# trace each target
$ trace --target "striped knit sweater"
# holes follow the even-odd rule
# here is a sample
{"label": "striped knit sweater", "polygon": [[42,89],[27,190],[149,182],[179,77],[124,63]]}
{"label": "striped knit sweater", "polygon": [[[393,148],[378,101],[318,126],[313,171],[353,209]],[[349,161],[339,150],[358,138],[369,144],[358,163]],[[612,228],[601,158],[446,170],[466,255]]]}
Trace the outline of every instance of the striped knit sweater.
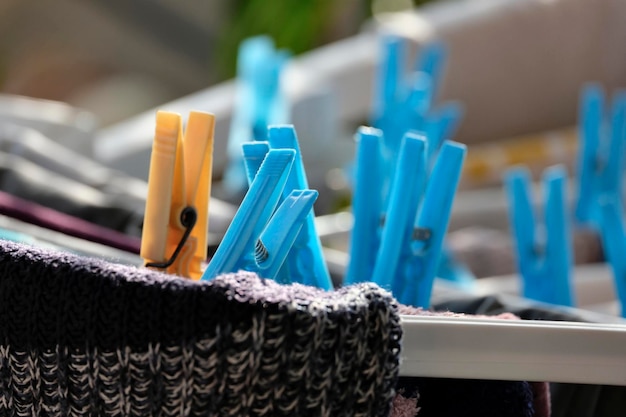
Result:
{"label": "striped knit sweater", "polygon": [[299,285],[282,286],[247,272],[222,276],[211,282],[196,282],[147,270],[0,241],[0,415],[29,416],[388,416],[397,380],[401,331],[396,304],[389,294],[370,283],[327,292]]}

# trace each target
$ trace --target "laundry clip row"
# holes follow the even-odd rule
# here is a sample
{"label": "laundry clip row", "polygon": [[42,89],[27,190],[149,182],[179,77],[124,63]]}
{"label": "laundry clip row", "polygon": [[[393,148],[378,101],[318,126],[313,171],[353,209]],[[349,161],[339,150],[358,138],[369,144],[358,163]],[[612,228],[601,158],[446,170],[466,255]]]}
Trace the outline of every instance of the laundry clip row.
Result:
{"label": "laundry clip row", "polygon": [[530,173],[525,168],[515,168],[505,173],[505,187],[509,201],[510,220],[516,245],[517,262],[523,284],[523,296],[547,303],[569,306],[576,305],[572,288],[573,256],[571,230],[574,225],[594,228],[601,236],[605,253],[612,267],[616,283],[616,293],[622,305],[622,315],[626,304],[626,264],[623,260],[626,238],[622,213],[622,189],[624,166],[624,142],[626,138],[626,93],[615,94],[608,117],[604,111],[604,94],[597,84],[589,84],[582,89],[579,111],[579,131],[580,143],[576,173],[577,191],[573,215],[569,215],[566,194],[567,172],[560,166],[549,168],[543,174],[544,200],[544,223],[536,222],[530,197]]}
{"label": "laundry clip row", "polygon": [[156,115],[156,126],[150,165],[149,184],[142,240],[141,255],[145,261],[145,266],[173,274],[196,279],[210,279],[220,274],[244,270],[253,271],[266,278],[274,278],[282,282],[299,282],[327,289],[333,288],[323,255],[320,241],[315,229],[312,207],[318,196],[317,190],[309,190],[295,131],[292,125],[269,128],[268,141],[249,143],[242,147],[250,186],[222,241],[207,266],[203,269],[207,256],[208,209],[210,196],[214,123],[214,115],[191,111],[184,133],[180,114],[161,111]]}
{"label": "laundry clip row", "polygon": [[[451,151],[452,142],[444,142],[451,136],[462,116],[461,108],[455,103],[449,103],[436,109],[431,108],[432,97],[439,85],[445,50],[442,44],[434,43],[426,47],[416,65],[416,71],[409,76],[405,76],[402,70],[405,44],[403,38],[387,37],[384,41],[384,55],[378,81],[378,89],[374,105],[373,125],[382,130],[361,128],[357,135],[357,151],[355,161],[355,176],[352,203],[354,222],[350,243],[350,260],[343,283],[349,284],[365,280],[374,275],[374,282],[381,282],[385,261],[377,262],[379,256],[394,259],[407,256],[401,252],[405,246],[389,245],[393,238],[388,235],[383,251],[383,236],[398,225],[393,223],[397,211],[411,206],[413,216],[409,221],[403,220],[403,232],[396,230],[397,236],[413,235],[417,201],[411,204],[412,199],[421,199],[424,194],[424,177],[440,186],[442,195],[449,197],[450,209],[460,173],[454,171],[462,165],[465,148],[461,156]],[[417,268],[427,272],[415,274],[416,279],[423,280],[423,287],[419,291],[408,288],[407,293],[421,294],[420,305],[428,305],[432,280],[437,275],[462,283],[473,282],[473,275],[465,268],[454,261],[442,246],[450,212],[432,225],[435,231],[431,244],[441,237],[442,241],[430,246],[426,258],[429,264],[428,268]],[[396,189],[403,180],[423,184],[416,188]],[[413,140],[417,133],[425,143],[421,150],[417,150]],[[402,279],[397,279],[394,296],[403,291]],[[440,164],[448,159],[448,165],[435,173],[434,167]],[[393,190],[406,200],[393,202]],[[450,170],[447,179],[440,178],[440,170]],[[413,162],[402,162],[402,158],[412,154]],[[429,200],[424,196],[425,207],[429,207]],[[392,248],[400,252],[390,254]],[[389,270],[393,274],[393,261]],[[375,264],[380,269],[375,273]],[[414,242],[413,247],[420,246]]]}

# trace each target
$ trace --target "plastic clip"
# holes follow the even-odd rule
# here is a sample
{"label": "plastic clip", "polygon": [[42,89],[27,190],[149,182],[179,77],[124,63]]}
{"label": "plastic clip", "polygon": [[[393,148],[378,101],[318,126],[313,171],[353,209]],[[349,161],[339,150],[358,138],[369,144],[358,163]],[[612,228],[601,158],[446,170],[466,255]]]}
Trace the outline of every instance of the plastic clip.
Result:
{"label": "plastic clip", "polygon": [[156,121],[156,130],[151,157],[148,190],[141,247],[141,254],[147,267],[162,269],[169,273],[199,279],[202,274],[202,263],[206,260],[207,252],[208,209],[211,183],[214,121],[214,115],[191,111],[183,138],[181,116],[174,113],[158,111]]}
{"label": "plastic clip", "polygon": [[384,287],[389,288],[400,302],[409,305],[425,307],[429,305],[433,282],[438,268],[444,237],[446,232],[466,150],[464,145],[449,141],[444,142],[431,173],[427,173],[426,151],[427,144],[423,137],[410,133],[404,138],[393,183],[379,250],[377,256],[373,274],[373,281]]}
{"label": "plastic clip", "polygon": [[575,218],[580,224],[589,225],[599,230],[601,218],[599,204],[600,200],[615,199],[621,202],[624,162],[624,148],[626,121],[626,92],[618,92],[614,96],[608,124],[604,119],[604,94],[600,86],[596,84],[590,84],[583,89],[581,96],[581,102],[579,112],[580,125],[579,134],[581,144],[578,156],[577,178],[578,186],[578,192],[575,210]]}
{"label": "plastic clip", "polygon": [[565,189],[567,174],[563,167],[555,166],[544,171],[542,182],[543,183],[545,207],[544,212],[545,221],[543,227],[536,224],[534,212],[529,193],[531,182],[529,171],[525,168],[514,168],[505,173],[505,187],[509,203],[509,216],[515,238],[518,268],[523,279],[523,297],[557,305],[574,306],[574,298],[571,283],[572,263],[572,242],[569,217],[567,213],[565,199]]}
{"label": "plastic clip", "polygon": [[296,153],[293,149],[275,149],[268,152],[260,166],[242,203],[214,256],[208,266],[202,278],[211,279],[220,274],[245,270],[256,272],[266,278],[274,278],[282,265],[317,197],[317,190],[294,190],[285,198],[275,212],[275,209],[281,199]]}

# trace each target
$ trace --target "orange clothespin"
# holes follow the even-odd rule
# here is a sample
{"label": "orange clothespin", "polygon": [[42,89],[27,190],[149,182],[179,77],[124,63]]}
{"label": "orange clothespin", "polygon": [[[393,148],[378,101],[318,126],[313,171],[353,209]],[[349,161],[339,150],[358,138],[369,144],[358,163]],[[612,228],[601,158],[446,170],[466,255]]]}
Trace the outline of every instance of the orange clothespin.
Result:
{"label": "orange clothespin", "polygon": [[197,279],[202,275],[201,267],[207,256],[208,209],[211,183],[214,127],[214,115],[201,112],[191,112],[183,137],[181,116],[175,113],[159,111],[156,118],[156,128],[151,157],[148,189],[140,254],[145,262],[145,266],[162,270],[169,273]]}

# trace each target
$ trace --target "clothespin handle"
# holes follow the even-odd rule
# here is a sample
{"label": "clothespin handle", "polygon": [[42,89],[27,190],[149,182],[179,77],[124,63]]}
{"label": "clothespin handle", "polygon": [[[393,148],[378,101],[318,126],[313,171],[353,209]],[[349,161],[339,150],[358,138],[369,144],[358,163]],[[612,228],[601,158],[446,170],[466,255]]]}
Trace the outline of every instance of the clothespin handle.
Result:
{"label": "clothespin handle", "polygon": [[403,266],[399,265],[404,246],[407,246],[411,239],[413,231],[413,225],[426,176],[426,139],[413,133],[408,133],[403,140],[398,161],[398,165],[390,193],[389,205],[385,217],[380,246],[377,256],[372,277],[372,281],[385,288],[391,289],[395,296],[400,293],[402,283],[395,280],[397,285],[393,287],[395,275]]}
{"label": "clothespin handle", "polygon": [[457,142],[445,141],[442,146],[429,178],[414,227],[413,238],[410,246],[411,252],[403,279],[408,280],[399,299],[403,304],[425,307],[429,306],[435,277],[438,268],[445,235],[447,231],[453,204],[460,178],[463,164],[467,150],[466,146]]}
{"label": "clothespin handle", "polygon": [[356,154],[354,186],[352,196],[352,208],[354,221],[350,239],[350,258],[343,284],[348,285],[369,280],[373,275],[373,271],[380,242],[382,226],[383,200],[382,196],[383,178],[381,152],[383,136],[380,130],[372,128],[360,127],[356,136]]}

